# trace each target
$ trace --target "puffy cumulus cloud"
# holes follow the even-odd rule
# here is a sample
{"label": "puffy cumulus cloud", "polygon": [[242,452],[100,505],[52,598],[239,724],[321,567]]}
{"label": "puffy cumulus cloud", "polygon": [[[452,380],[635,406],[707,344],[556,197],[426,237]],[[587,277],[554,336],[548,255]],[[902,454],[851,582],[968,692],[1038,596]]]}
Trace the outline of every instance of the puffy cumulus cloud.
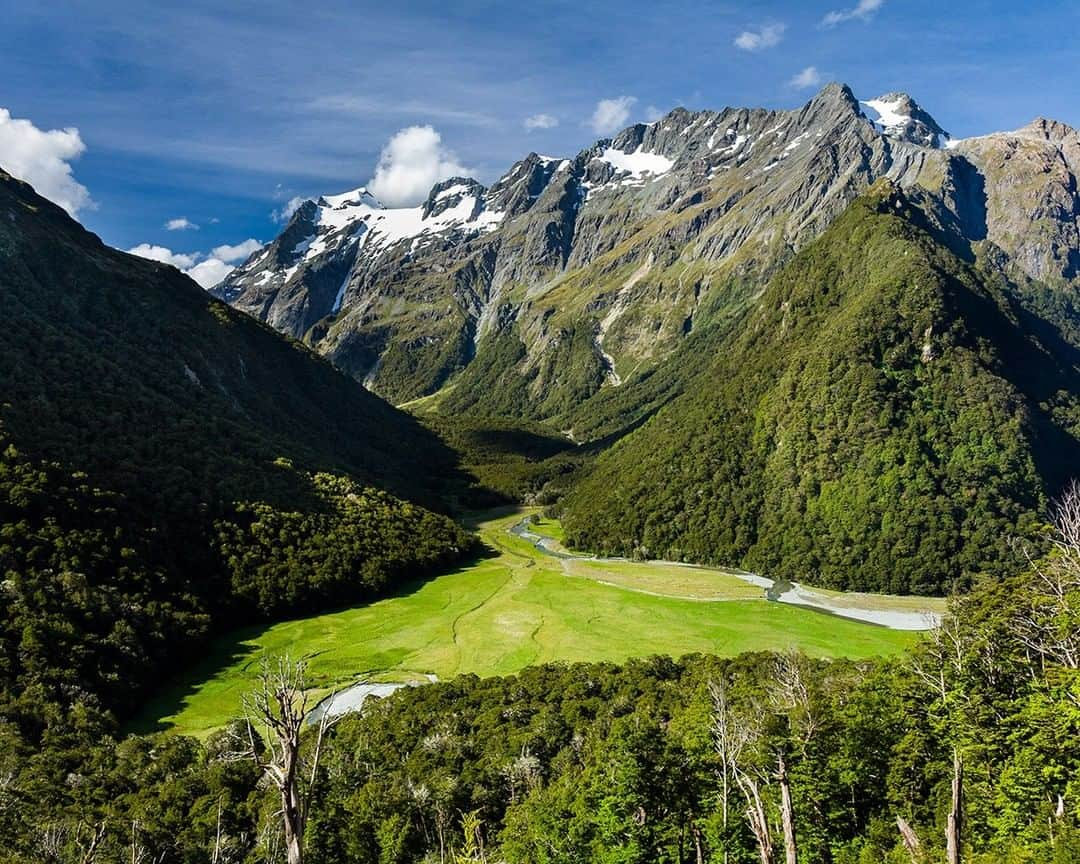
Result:
{"label": "puffy cumulus cloud", "polygon": [[208,254],[199,252],[185,253],[176,253],[166,247],[144,243],[127,250],[130,254],[171,265],[181,270],[205,289],[212,288],[224,279],[234,268],[235,264],[247,258],[263,246],[256,239],[249,239],[235,245],[226,244],[216,247]]}
{"label": "puffy cumulus cloud", "polygon": [[179,217],[167,221],[164,226],[167,231],[199,230],[199,225],[183,217]]}
{"label": "puffy cumulus cloud", "polygon": [[866,20],[873,16],[883,5],[884,0],[860,0],[855,6],[847,9],[832,11],[826,14],[820,24],[825,27],[832,27],[844,22],[857,19]]}
{"label": "puffy cumulus cloud", "polygon": [[235,267],[216,258],[209,258],[183,271],[204,289],[209,289],[220,283]]}
{"label": "puffy cumulus cloud", "polygon": [[166,247],[144,243],[127,250],[131,254],[144,258],[172,265],[178,269],[185,270],[193,266],[200,257],[198,253],[187,254],[174,252]]}
{"label": "puffy cumulus cloud", "polygon": [[544,130],[554,128],[559,125],[559,120],[555,116],[544,113],[538,113],[525,118],[523,122],[524,127],[527,131]]}
{"label": "puffy cumulus cloud", "polygon": [[780,23],[767,24],[756,31],[750,30],[744,31],[738,35],[734,41],[735,46],[743,50],[753,52],[776,46],[781,41],[786,28],[786,24]]}
{"label": "puffy cumulus cloud", "polygon": [[294,196],[279,208],[271,212],[271,219],[278,224],[288,222],[296,211],[307,199],[302,196]]}
{"label": "puffy cumulus cloud", "polygon": [[430,125],[406,127],[395,134],[383,149],[373,177],[367,187],[383,204],[393,207],[416,205],[426,197],[435,183],[454,176],[468,174],[467,169],[460,164],[452,153],[443,147],[440,134]]}
{"label": "puffy cumulus cloud", "polygon": [[615,98],[599,100],[596,105],[594,111],[589,120],[589,124],[595,133],[602,136],[608,136],[620,130],[627,125],[631,111],[637,100],[634,96],[623,96]]}
{"label": "puffy cumulus cloud", "polygon": [[805,89],[815,87],[820,85],[822,80],[821,74],[815,66],[808,66],[792,77],[789,81],[789,86],[799,89]]}
{"label": "puffy cumulus cloud", "polygon": [[252,237],[240,243],[232,246],[227,244],[215,247],[211,251],[211,256],[224,262],[235,263],[245,260],[264,245]]}
{"label": "puffy cumulus cloud", "polygon": [[31,184],[39,194],[57,204],[74,217],[81,210],[95,206],[87,189],[74,179],[70,162],[80,156],[86,149],[77,128],[44,131],[38,128],[29,120],[13,118],[7,109],[0,108],[0,167],[12,175]]}

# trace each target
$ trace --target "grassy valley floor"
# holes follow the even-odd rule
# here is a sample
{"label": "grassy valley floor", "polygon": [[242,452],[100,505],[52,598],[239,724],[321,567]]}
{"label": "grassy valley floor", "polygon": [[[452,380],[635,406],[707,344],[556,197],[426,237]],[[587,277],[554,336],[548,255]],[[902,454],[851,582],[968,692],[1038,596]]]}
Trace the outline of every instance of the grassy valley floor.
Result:
{"label": "grassy valley floor", "polygon": [[[676,657],[696,652],[732,655],[747,651],[797,649],[818,657],[863,657],[901,652],[919,636],[764,600],[764,591],[723,570],[660,563],[553,558],[507,531],[529,511],[511,511],[482,521],[477,528],[490,552],[489,557],[403,590],[400,594],[369,605],[232,633],[218,640],[207,659],[171,685],[147,707],[136,727],[139,732],[161,727],[202,737],[239,714],[241,696],[251,688],[265,654],[309,658],[309,676],[320,693],[358,681],[422,681],[433,675],[443,680],[465,672],[485,676],[515,673],[527,665],[556,661],[623,661],[631,657],[664,654]],[[558,523],[542,522],[538,532],[559,539]]]}

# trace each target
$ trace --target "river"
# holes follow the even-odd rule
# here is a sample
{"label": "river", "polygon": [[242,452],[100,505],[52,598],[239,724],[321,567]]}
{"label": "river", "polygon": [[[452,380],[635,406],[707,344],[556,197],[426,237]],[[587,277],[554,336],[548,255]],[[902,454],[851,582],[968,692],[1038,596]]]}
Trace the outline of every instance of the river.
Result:
{"label": "river", "polygon": [[[800,583],[783,580],[773,580],[757,574],[733,569],[723,571],[761,588],[767,600],[802,607],[820,612],[892,629],[910,631],[924,631],[933,629],[940,624],[940,615],[930,609],[889,609],[880,607],[889,603],[891,598],[879,595],[852,593],[840,594],[821,591]],[[625,558],[609,558],[569,554],[554,541],[528,530],[529,518],[527,517],[509,528],[512,534],[528,541],[541,553],[559,559],[577,558],[599,562],[630,562]],[[699,565],[661,561],[668,565],[713,569]]]}

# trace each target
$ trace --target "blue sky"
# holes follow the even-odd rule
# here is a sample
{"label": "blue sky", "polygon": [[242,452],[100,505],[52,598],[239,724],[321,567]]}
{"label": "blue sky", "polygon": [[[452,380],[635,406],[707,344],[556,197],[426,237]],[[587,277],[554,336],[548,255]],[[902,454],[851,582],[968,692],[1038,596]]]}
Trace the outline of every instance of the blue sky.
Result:
{"label": "blue sky", "polygon": [[[955,137],[1017,127],[1042,114],[1080,125],[1080,89],[1076,85],[1080,4],[1065,2],[850,0],[745,3],[637,2],[261,2],[31,2],[0,0],[0,108],[42,130],[77,128],[82,150],[68,139],[33,137],[24,126],[0,135],[0,162],[36,159],[34,147],[54,147],[92,200],[77,211],[81,221],[115,247],[155,244],[197,258],[224,244],[271,239],[279,228],[271,216],[291,198],[344,190],[369,181],[388,141],[407,126],[431,125],[439,138],[422,140],[412,158],[467,169],[489,182],[529,150],[555,155],[575,154],[614,122],[642,120],[678,105],[694,108],[752,105],[787,108],[803,103],[828,79],[849,83],[861,99],[899,88],[910,92]],[[200,228],[166,231],[167,221],[184,218]],[[2,149],[11,136],[22,149],[12,156]]]}

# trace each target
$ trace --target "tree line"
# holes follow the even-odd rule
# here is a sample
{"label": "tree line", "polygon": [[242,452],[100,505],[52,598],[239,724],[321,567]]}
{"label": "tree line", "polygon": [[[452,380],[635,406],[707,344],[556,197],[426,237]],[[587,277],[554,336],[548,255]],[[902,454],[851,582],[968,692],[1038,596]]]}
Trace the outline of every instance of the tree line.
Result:
{"label": "tree line", "polygon": [[1074,487],[1056,510],[1052,553],[1031,559],[1024,573],[953,600],[945,620],[907,657],[875,661],[821,661],[795,654],[641,659],[623,664],[551,664],[500,679],[469,676],[399,692],[335,723],[307,724],[302,665],[273,664],[237,721],[205,742],[169,735],[117,739],[89,713],[73,713],[55,726],[48,747],[35,752],[0,724],[0,842],[9,861],[111,861],[121,857],[166,862],[537,862],[835,864],[1005,864],[1076,861],[1080,851],[1080,493]]}

